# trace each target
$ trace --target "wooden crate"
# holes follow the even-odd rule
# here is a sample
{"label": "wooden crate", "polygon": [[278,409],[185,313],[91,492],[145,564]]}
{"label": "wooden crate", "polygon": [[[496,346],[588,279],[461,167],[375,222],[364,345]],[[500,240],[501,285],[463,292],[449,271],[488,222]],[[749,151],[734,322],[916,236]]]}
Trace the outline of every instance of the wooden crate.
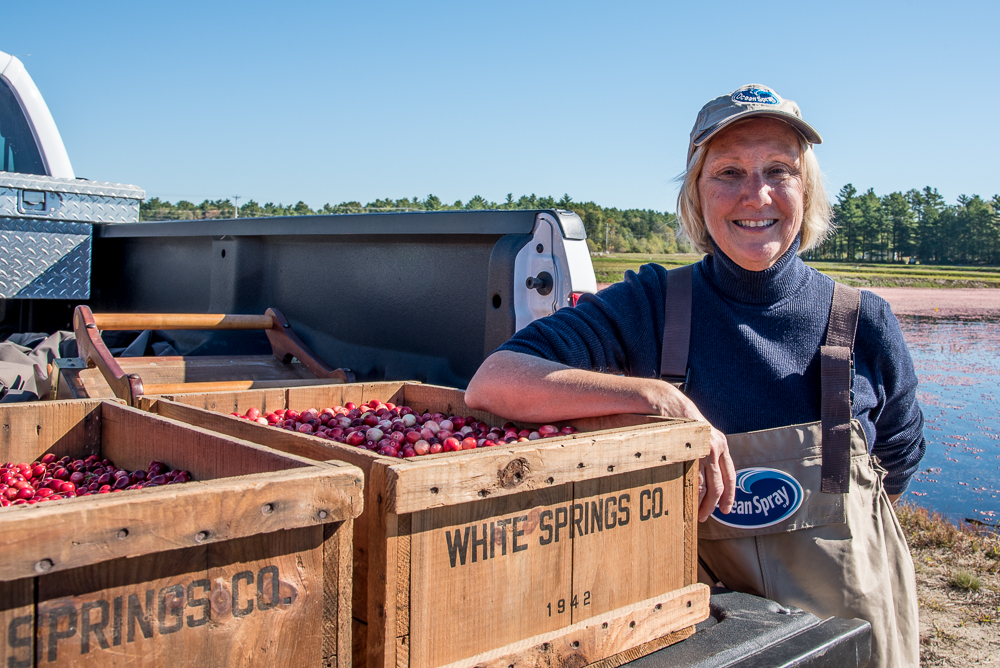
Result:
{"label": "wooden crate", "polygon": [[153,459],[193,472],[194,482],[0,509],[0,664],[6,668],[37,666],[157,666],[177,664],[215,666],[350,666],[350,597],[352,525],[364,502],[361,471],[343,463],[321,463],[276,451],[108,401],[76,400],[0,406],[0,461],[32,461],[47,453],[82,458],[95,454],[129,470],[147,467]]}
{"label": "wooden crate", "polygon": [[142,401],[144,409],[315,460],[337,459],[357,465],[365,472],[365,509],[355,522],[354,663],[360,665],[393,667],[586,665],[612,658],[605,666],[621,664],[691,634],[695,623],[708,616],[708,589],[697,583],[696,541],[697,459],[708,453],[709,426],[702,422],[631,415],[572,421],[582,433],[520,444],[402,460],[230,417],[255,405],[262,410],[322,408],[377,399],[432,412],[469,415],[496,426],[504,419],[467,408],[461,391],[412,383],[388,382],[164,397]]}

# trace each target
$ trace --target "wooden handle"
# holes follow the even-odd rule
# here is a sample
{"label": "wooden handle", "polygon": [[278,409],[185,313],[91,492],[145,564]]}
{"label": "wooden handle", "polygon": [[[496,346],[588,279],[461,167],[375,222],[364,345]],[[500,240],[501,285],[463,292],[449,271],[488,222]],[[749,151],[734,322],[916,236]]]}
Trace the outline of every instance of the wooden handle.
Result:
{"label": "wooden handle", "polygon": [[265,313],[274,320],[275,326],[267,331],[267,335],[272,347],[272,351],[276,358],[285,363],[291,362],[292,358],[298,359],[306,368],[319,378],[326,379],[341,383],[355,383],[355,376],[349,368],[334,368],[329,366],[320,358],[295,334],[287,320],[279,310],[274,308],[269,308]]}
{"label": "wooden handle", "polygon": [[233,381],[148,384],[144,384],[143,391],[145,395],[156,395],[210,392],[233,392],[246,390],[338,384],[344,382],[338,379],[328,378],[320,379],[278,380],[261,381],[257,380]]}
{"label": "wooden handle", "polygon": [[204,330],[267,330],[272,328],[274,321],[270,315],[247,315],[176,313],[104,313],[92,315],[94,322],[100,330],[144,330],[148,329],[165,330],[187,329]]}
{"label": "wooden handle", "polygon": [[97,367],[100,371],[116,396],[132,405],[143,392],[141,378],[135,374],[126,374],[112,355],[104,343],[92,312],[88,306],[80,305],[74,310],[73,325],[79,355],[88,367]]}
{"label": "wooden handle", "polygon": [[[326,364],[295,335],[286,319],[277,309],[270,309],[263,315],[125,313],[93,314],[89,307],[80,305],[74,311],[74,328],[80,356],[87,364],[99,368],[115,395],[134,407],[141,395],[200,392],[240,391],[248,389],[315,384],[348,383],[356,381],[351,369],[333,368]],[[139,374],[126,374],[105,345],[100,335],[100,330],[128,330],[133,329],[168,329],[265,330],[276,358],[289,364],[294,357],[318,378],[314,381],[240,381],[152,384],[145,387]]]}

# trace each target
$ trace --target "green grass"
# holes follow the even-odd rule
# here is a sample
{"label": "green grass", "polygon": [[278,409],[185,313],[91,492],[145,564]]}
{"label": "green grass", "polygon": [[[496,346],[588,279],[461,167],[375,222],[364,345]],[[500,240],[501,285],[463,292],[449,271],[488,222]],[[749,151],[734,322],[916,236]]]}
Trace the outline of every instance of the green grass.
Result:
{"label": "green grass", "polygon": [[977,592],[981,587],[981,582],[979,578],[967,571],[962,570],[955,573],[949,580],[948,584],[954,588],[969,592]]}
{"label": "green grass", "polygon": [[[1000,267],[978,267],[931,265],[914,265],[817,261],[806,263],[840,282],[859,287],[969,288],[1000,288]],[[591,256],[598,283],[612,283],[622,280],[626,270],[637,271],[642,264],[655,263],[670,268],[698,261],[701,256],[693,254],[645,254],[624,253],[605,256]]]}

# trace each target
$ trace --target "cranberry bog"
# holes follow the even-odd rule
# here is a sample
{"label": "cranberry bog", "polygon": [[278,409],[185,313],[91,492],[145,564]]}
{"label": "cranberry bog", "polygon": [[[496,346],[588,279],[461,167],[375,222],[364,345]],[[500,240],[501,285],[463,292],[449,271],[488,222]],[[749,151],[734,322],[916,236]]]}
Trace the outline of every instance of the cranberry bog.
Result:
{"label": "cranberry bog", "polygon": [[709,425],[696,421],[627,415],[570,421],[580,431],[549,438],[402,459],[230,416],[255,407],[266,413],[282,408],[300,411],[378,400],[426,412],[470,417],[497,426],[506,419],[467,407],[459,390],[405,381],[146,397],[139,407],[165,416],[310,459],[344,461],[365,471],[365,509],[355,522],[353,610],[354,665],[421,668],[471,666],[619,665],[691,635],[695,624],[708,616],[709,589],[697,581],[697,459],[708,452]]}
{"label": "cranberry bog", "polygon": [[245,442],[105,400],[89,399],[0,406],[0,461],[27,462],[55,457],[108,459],[129,470],[145,468],[153,459],[192,473],[190,482],[0,508],[0,527],[5,547],[0,553],[0,664],[6,668],[42,666],[160,666],[174,663],[217,666],[349,666],[352,525],[363,504],[361,471],[343,463],[322,463]]}

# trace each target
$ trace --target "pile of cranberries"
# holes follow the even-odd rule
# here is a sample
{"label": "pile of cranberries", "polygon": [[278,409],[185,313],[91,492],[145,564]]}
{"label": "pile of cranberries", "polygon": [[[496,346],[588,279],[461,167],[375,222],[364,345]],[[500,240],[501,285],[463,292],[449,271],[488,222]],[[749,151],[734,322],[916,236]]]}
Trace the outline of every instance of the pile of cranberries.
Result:
{"label": "pile of cranberries", "polygon": [[172,470],[162,462],[152,461],[147,470],[128,471],[117,467],[109,460],[92,455],[84,459],[58,458],[49,452],[39,460],[31,463],[4,463],[0,469],[0,506],[22,505],[62,499],[187,482],[192,479],[191,472]]}
{"label": "pile of cranberries", "polygon": [[492,427],[471,417],[453,416],[447,417],[442,413],[418,413],[411,408],[373,399],[359,406],[350,401],[344,405],[320,410],[312,408],[300,412],[289,409],[280,409],[264,414],[253,406],[245,414],[231,413],[233,417],[307,434],[376,452],[381,455],[403,458],[486,447],[576,433],[577,429],[571,426],[561,428],[551,425],[543,425],[536,430],[520,429],[509,421],[501,427]]}

